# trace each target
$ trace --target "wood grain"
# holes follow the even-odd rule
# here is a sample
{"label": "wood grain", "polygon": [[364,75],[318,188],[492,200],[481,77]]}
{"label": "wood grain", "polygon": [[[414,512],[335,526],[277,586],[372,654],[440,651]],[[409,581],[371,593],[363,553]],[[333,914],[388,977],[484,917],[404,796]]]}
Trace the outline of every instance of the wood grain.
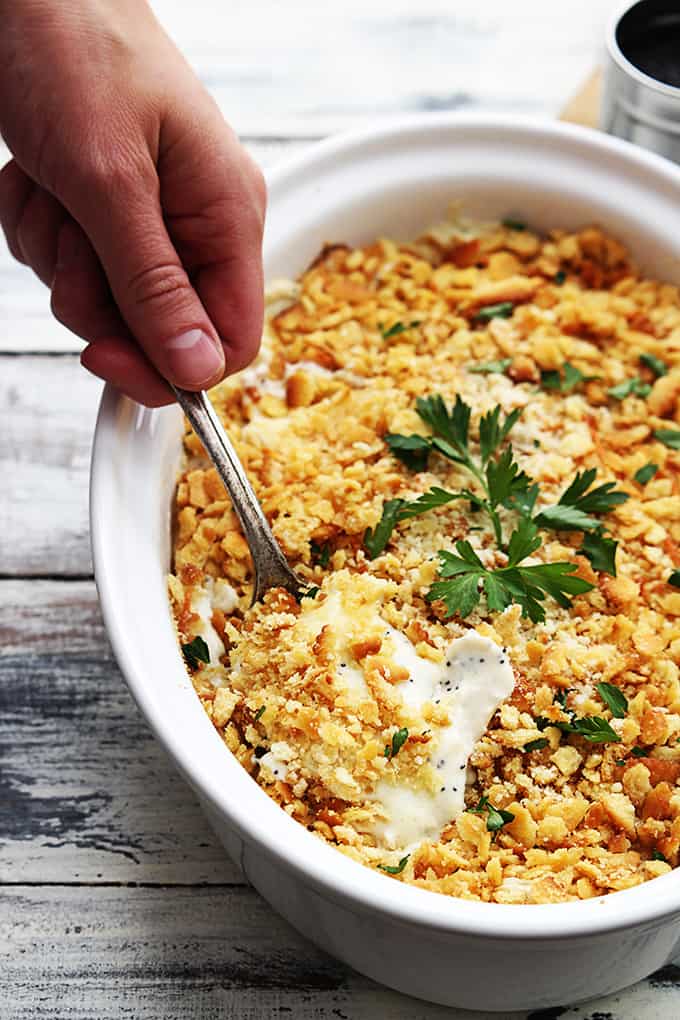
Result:
{"label": "wood grain", "polygon": [[88,516],[88,483],[90,450],[101,386],[100,382],[83,370],[75,356],[45,356],[15,357],[0,355],[0,407],[3,411],[0,432],[0,472],[8,498],[0,499],[0,576],[54,575],[74,576],[91,574]]}
{"label": "wood grain", "polygon": [[421,1002],[388,991],[326,956],[294,931],[247,888],[142,889],[66,888],[35,888],[20,886],[4,889],[0,904],[0,1000],[12,1004],[9,1020],[118,1020],[126,1016],[138,1020],[224,1020],[231,1017],[246,1020],[290,1016],[292,1020],[553,1020],[563,1016],[572,1020],[642,1020],[677,1020],[680,968],[671,966],[627,992],[581,1006],[541,1011],[493,1014],[450,1009]]}
{"label": "wood grain", "polygon": [[230,883],[243,881],[211,831],[195,799],[144,724],[120,676],[103,629],[94,582],[1,581],[0,586],[0,713],[2,739],[0,745],[0,882],[73,882]]}

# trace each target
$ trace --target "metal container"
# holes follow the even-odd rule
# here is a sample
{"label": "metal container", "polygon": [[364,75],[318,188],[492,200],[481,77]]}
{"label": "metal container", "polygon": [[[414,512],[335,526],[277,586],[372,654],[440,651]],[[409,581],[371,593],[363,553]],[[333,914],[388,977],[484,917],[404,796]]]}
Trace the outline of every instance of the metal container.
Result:
{"label": "metal container", "polygon": [[627,3],[615,14],[608,27],[606,42],[607,51],[600,121],[603,130],[644,147],[680,163],[680,2],[676,0],[640,0],[634,3]]}

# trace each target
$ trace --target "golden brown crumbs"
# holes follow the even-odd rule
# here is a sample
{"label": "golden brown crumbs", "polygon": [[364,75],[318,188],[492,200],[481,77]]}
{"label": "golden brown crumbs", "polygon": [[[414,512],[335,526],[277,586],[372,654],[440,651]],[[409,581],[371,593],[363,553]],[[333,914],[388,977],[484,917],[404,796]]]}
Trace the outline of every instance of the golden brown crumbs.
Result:
{"label": "golden brown crumbs", "polygon": [[[466,805],[473,808],[482,797],[515,817],[493,833],[484,813],[462,812],[445,827],[440,839],[413,847],[397,879],[447,895],[504,903],[543,903],[585,899],[636,885],[678,866],[680,855],[680,592],[666,582],[680,564],[679,453],[654,438],[655,429],[677,429],[680,422],[680,301],[677,287],[641,277],[621,245],[595,227],[540,236],[494,224],[471,232],[449,224],[408,245],[384,239],[360,248],[328,246],[296,284],[283,284],[273,298],[263,351],[256,365],[211,393],[286,556],[304,581],[319,588],[318,607],[341,593],[356,618],[370,623],[342,636],[333,619],[311,638],[303,626],[309,606],[278,590],[250,609],[250,555],[225,491],[190,429],[185,436],[186,465],[176,489],[174,563],[169,589],[181,642],[204,635],[212,661],[192,672],[196,691],[228,749],[290,816],[349,856],[369,866],[396,862],[365,828],[372,806],[365,795],[391,767],[406,785],[423,765],[429,734],[413,732],[392,761],[384,751],[396,729],[413,722],[394,689],[405,677],[373,613],[409,639],[419,657],[437,664],[453,639],[473,628],[509,650],[516,689],[495,714],[469,760]],[[493,537],[460,502],[398,526],[384,553],[370,561],[363,546],[364,530],[377,524],[385,499],[412,496],[434,485],[459,488],[466,483],[455,464],[440,459],[415,476],[388,451],[385,433],[426,433],[414,409],[416,398],[437,392],[450,404],[459,393],[479,415],[495,406],[524,409],[511,438],[520,464],[540,484],[542,498],[553,503],[576,472],[595,466],[599,481],[613,481],[631,497],[606,517],[613,538],[618,539],[617,577],[597,572],[577,551],[574,533],[556,532],[545,538],[536,560],[571,559],[595,587],[566,610],[548,600],[544,624],[523,619],[516,605],[497,615],[480,606],[467,620],[447,620],[424,598],[437,570],[436,553],[467,537],[481,555],[494,556]],[[539,730],[537,719],[566,722],[563,706],[607,719],[621,741],[595,744],[551,724]],[[590,379],[567,394],[538,388],[543,373],[561,370],[568,362]],[[336,680],[347,641],[368,687],[352,694]],[[628,702],[624,718],[614,720],[595,688],[603,680],[620,688]],[[652,390],[616,401],[607,391],[636,376]],[[511,317],[479,321],[479,308],[511,301]],[[472,365],[507,360],[504,373],[473,374]],[[661,359],[669,370],[657,379],[640,354]],[[634,476],[650,462],[657,471],[644,486]]]}

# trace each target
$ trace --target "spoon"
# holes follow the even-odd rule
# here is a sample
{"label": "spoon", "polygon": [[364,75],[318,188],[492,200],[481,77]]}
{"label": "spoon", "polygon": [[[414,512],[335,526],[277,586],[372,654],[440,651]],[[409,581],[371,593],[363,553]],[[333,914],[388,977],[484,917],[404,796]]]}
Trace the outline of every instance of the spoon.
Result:
{"label": "spoon", "polygon": [[235,450],[222,425],[205,391],[194,392],[172,386],[179,403],[226,487],[243,530],[252,558],[254,570],[254,584],[251,605],[261,600],[268,589],[281,586],[299,600],[306,588],[288,564],[276,540]]}

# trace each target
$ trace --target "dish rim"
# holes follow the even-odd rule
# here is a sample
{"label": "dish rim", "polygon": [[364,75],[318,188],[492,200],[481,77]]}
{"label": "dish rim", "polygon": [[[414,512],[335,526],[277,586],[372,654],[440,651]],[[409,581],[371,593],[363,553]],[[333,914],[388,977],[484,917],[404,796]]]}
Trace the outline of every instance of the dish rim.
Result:
{"label": "dish rim", "polygon": [[[102,522],[108,500],[115,499],[114,457],[120,453],[117,436],[125,404],[136,406],[107,383],[101,401],[92,449],[90,500],[92,554],[102,613],[113,650],[129,689],[155,735],[190,784],[237,832],[326,898],[345,908],[376,915],[433,932],[497,939],[556,940],[599,935],[633,925],[651,924],[680,910],[680,868],[635,887],[588,900],[554,904],[503,904],[464,900],[398,882],[348,857],[319,839],[284,813],[230,754],[225,754],[225,775],[235,767],[250,785],[248,802],[239,802],[237,786],[244,786],[234,774],[232,791],[201,763],[201,748],[194,748],[177,727],[157,711],[143,671],[139,670],[120,624],[114,590],[109,589],[107,564],[117,551]],[[322,172],[325,162],[367,149],[446,128],[456,131],[466,128],[484,132],[507,132],[529,144],[571,144],[591,156],[614,156],[631,170],[649,173],[653,179],[644,184],[680,188],[680,169],[662,157],[640,150],[627,142],[577,126],[522,117],[486,114],[429,114],[381,119],[376,124],[329,138],[296,155],[266,175],[272,200],[302,173]],[[158,413],[144,410],[142,416]]]}

